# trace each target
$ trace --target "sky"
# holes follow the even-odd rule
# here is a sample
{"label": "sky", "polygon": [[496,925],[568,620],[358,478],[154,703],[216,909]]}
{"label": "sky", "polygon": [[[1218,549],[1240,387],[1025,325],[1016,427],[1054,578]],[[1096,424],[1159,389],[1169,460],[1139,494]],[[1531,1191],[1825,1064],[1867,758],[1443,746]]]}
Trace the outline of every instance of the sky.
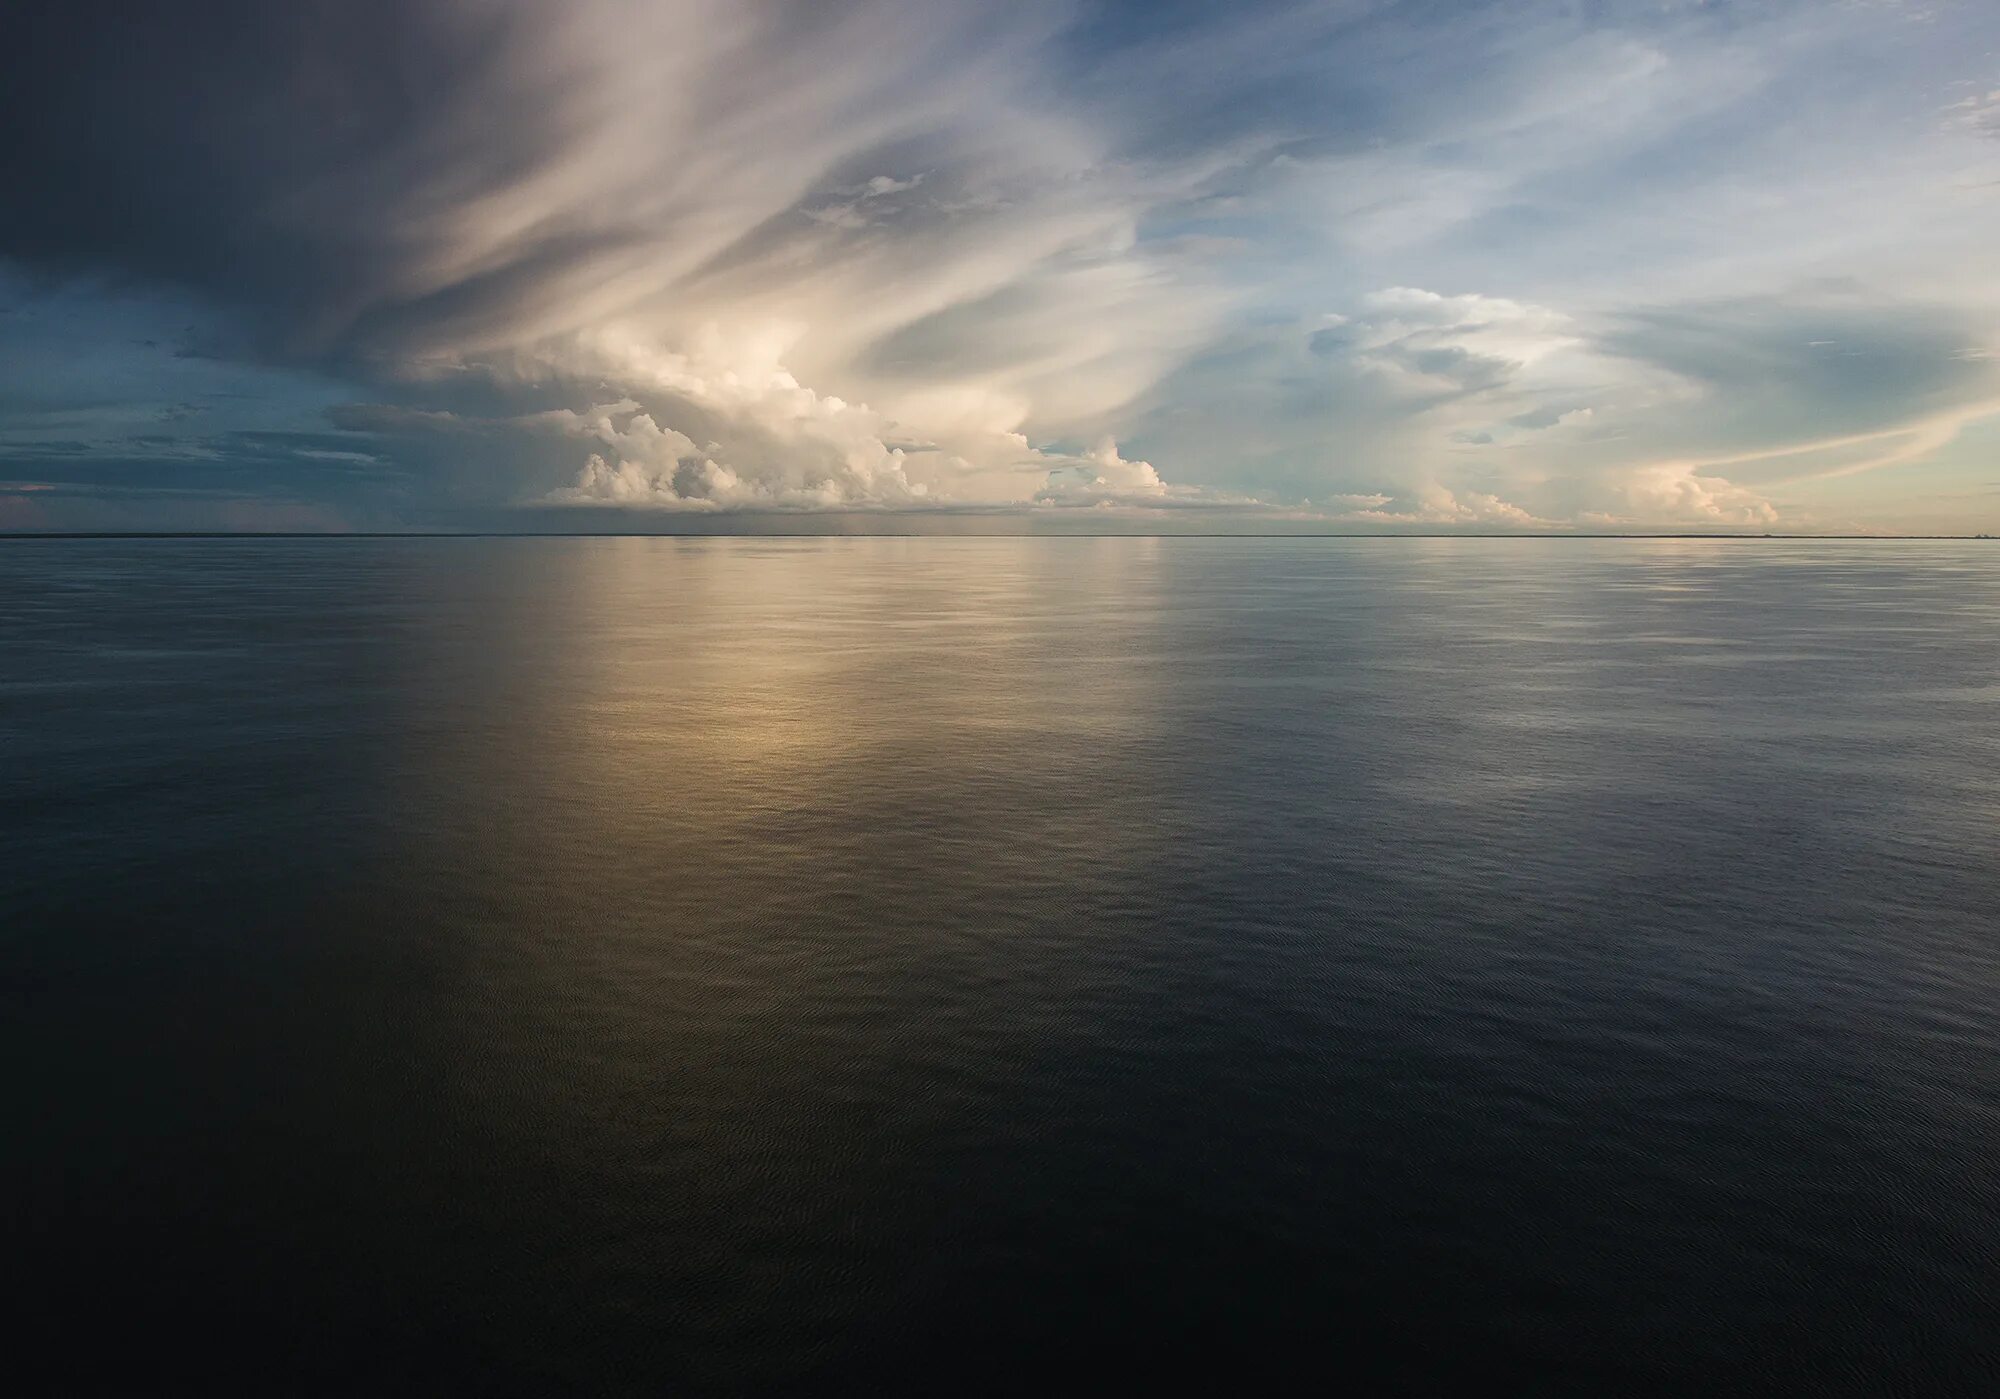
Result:
{"label": "sky", "polygon": [[0,530],[701,530],[2000,533],[2000,7],[1991,0],[1263,0],[1225,5],[1097,0],[75,0],[0,12]]}

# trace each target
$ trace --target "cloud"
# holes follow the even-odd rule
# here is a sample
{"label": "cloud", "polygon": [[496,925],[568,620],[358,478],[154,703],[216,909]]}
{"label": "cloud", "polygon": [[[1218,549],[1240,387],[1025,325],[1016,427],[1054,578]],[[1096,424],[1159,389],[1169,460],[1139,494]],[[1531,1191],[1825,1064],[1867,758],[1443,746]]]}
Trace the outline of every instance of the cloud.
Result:
{"label": "cloud", "polygon": [[[1530,365],[1572,343],[1561,312],[1477,293],[1446,294],[1400,285],[1373,293],[1362,299],[1356,321],[1334,329],[1359,363],[1385,374],[1401,392],[1414,396],[1467,395],[1504,386]],[[1327,354],[1326,330],[1313,336],[1314,350]]]}
{"label": "cloud", "polygon": [[[899,438],[894,423],[867,407],[816,394],[777,368],[761,381],[672,354],[662,358],[627,344],[616,377],[647,396],[486,418],[384,405],[347,407],[333,414],[337,426],[389,442],[432,444],[435,456],[512,459],[523,472],[527,463],[553,463],[564,479],[531,490],[521,503],[563,506],[613,506],[670,512],[921,510],[943,512],[1005,507],[1258,508],[1249,498],[1165,484],[1150,463],[1124,459],[1111,438],[1077,454],[1036,449],[1020,434],[1000,432],[974,418],[931,439]],[[700,439],[668,424],[668,419],[701,426]]]}
{"label": "cloud", "polygon": [[629,399],[578,414],[560,410],[516,422],[594,446],[573,484],[550,492],[544,499],[553,504],[608,504],[682,510],[845,509],[919,504],[930,494],[928,483],[910,479],[905,450],[884,444],[865,417],[852,422],[844,404],[822,401],[808,390],[796,390],[796,401],[765,413],[743,429],[769,435],[771,449],[760,454],[740,430],[728,448],[716,440],[700,446],[679,430],[663,426]]}
{"label": "cloud", "polygon": [[1505,419],[1508,425],[1530,431],[1542,431],[1566,422],[1579,421],[1591,417],[1593,410],[1587,407],[1562,407],[1545,404]]}
{"label": "cloud", "polygon": [[[559,504],[667,512],[1293,509],[1389,527],[1539,528],[1598,519],[1753,527],[1811,497],[1814,482],[1936,456],[1992,397],[2000,269],[1990,238],[1995,182],[1990,80],[1961,70],[1995,35],[1975,6],[1915,17],[1891,6],[1496,3],[1412,7],[1263,0],[1227,11],[1072,0],[768,0],[528,0],[500,7],[433,0],[195,0],[159,8],[83,1],[0,12],[0,250],[35,288],[0,314],[0,437],[124,461],[150,432],[165,491],[225,460],[259,460],[275,494],[310,488],[351,512],[361,491],[410,516]],[[232,431],[313,433],[337,401],[333,442],[229,444]]]}
{"label": "cloud", "polygon": [[1540,518],[1521,507],[1490,494],[1470,493],[1458,494],[1440,485],[1421,486],[1406,494],[1372,493],[1335,497],[1328,518],[1336,522],[1404,526],[1484,526],[1521,529],[1545,529],[1558,527],[1559,522]]}
{"label": "cloud", "polygon": [[1867,472],[1922,459],[1949,444],[1963,427],[2000,407],[2000,377],[1993,362],[1965,348],[1983,338],[1980,326],[1957,307],[1884,302],[1852,288],[1834,286],[1782,297],[1749,298],[1625,314],[1597,342],[1603,351],[1664,373],[1658,403],[1630,405],[1624,415],[1652,460],[1625,469],[1641,498],[1700,502],[1685,473],[1693,470],[1759,490]]}
{"label": "cloud", "polygon": [[[625,442],[565,491],[682,508],[723,501],[785,506],[1034,499],[1047,473],[1021,469],[1025,430],[1055,434],[1138,395],[1207,333],[1224,300],[1182,250],[1153,254],[1137,237],[1147,213],[1196,195],[1233,160],[1215,152],[1167,162],[1115,157],[1090,127],[1044,100],[1032,57],[1067,21],[1065,5],[935,5],[905,0],[747,7],[704,0],[580,0],[574,5],[477,10],[431,4],[269,7],[212,4],[174,22],[141,15],[89,36],[102,55],[87,71],[19,94],[43,105],[6,172],[41,190],[0,219],[0,240],[18,254],[126,267],[198,288],[251,317],[265,354],[359,368],[391,384],[482,378],[524,406],[566,399],[584,376],[644,402],[663,432],[726,439],[728,458],[691,466]],[[183,23],[217,47],[211,90],[225,96],[154,127],[107,127],[98,110],[172,104],[156,51],[193,48]],[[86,38],[48,16],[25,27],[43,50]],[[904,436],[941,443],[923,455],[888,443]]]}
{"label": "cloud", "polygon": [[1986,137],[2000,137],[2000,87],[1984,92],[1968,96],[1948,105],[1944,110],[1945,125],[1948,130]]}
{"label": "cloud", "polygon": [[1775,524],[1781,516],[1774,505],[1754,492],[1716,476],[1702,476],[1692,464],[1662,463],[1630,467],[1615,474],[1610,484],[1618,510],[1594,512],[1599,519],[1619,523],[1659,521],[1749,526]]}

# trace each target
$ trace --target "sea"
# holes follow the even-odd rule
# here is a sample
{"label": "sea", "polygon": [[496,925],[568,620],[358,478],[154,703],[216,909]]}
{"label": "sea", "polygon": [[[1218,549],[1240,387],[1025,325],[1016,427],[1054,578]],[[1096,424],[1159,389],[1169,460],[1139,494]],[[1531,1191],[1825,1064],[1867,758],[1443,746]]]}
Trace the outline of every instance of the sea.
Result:
{"label": "sea", "polygon": [[1239,1393],[1968,1395],[2000,1393],[2000,543],[1882,540],[1407,538],[377,538],[0,540],[0,1318],[10,1393],[448,1395]]}

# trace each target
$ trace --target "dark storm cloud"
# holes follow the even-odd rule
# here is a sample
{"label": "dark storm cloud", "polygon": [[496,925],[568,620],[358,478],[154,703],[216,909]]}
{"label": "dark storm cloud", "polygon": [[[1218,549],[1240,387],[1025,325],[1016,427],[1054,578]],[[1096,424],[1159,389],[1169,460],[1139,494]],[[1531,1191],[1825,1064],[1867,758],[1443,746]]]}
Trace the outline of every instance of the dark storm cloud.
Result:
{"label": "dark storm cloud", "polygon": [[[399,220],[413,197],[471,201],[505,187],[535,162],[555,157],[563,130],[561,94],[534,81],[533,67],[509,61],[525,41],[522,10],[377,0],[191,0],[170,4],[92,0],[88,3],[8,6],[1,12],[0,177],[11,196],[0,204],[0,253],[46,269],[113,272],[190,286],[255,314],[274,347],[319,348],[371,311],[418,247],[403,235]],[[345,208],[314,198],[338,189]]]}

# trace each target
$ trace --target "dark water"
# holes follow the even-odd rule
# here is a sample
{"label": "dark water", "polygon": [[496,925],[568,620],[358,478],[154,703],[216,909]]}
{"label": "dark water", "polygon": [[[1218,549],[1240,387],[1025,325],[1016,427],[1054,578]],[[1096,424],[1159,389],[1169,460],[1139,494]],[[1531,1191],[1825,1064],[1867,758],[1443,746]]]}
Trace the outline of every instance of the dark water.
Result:
{"label": "dark water", "polygon": [[1316,1391],[1346,1379],[1373,1393],[1988,1393],[2000,1382],[2000,545],[1782,541],[614,540],[0,542],[0,1075],[9,1383],[40,1392],[389,1394],[1016,1392],[1189,1378],[1221,1392]]}

